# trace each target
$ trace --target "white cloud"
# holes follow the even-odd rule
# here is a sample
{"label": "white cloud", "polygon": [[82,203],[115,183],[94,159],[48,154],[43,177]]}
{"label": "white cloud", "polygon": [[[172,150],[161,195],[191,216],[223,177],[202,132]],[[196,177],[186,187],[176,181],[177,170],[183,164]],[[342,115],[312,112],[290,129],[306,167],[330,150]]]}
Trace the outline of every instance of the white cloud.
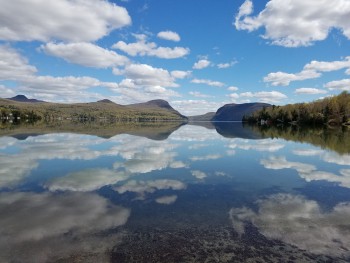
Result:
{"label": "white cloud", "polygon": [[316,41],[320,41],[326,39],[332,29],[337,28],[350,40],[350,23],[348,18],[350,14],[350,6],[346,0],[335,0],[331,2],[326,0],[316,1],[306,1],[300,0],[288,1],[272,0],[268,2],[263,10],[256,16],[251,16],[253,12],[253,4],[251,0],[246,0],[240,8],[234,23],[237,30],[247,30],[250,32],[258,29],[261,27],[265,27],[265,33],[262,37],[265,39],[271,40],[272,44],[288,47],[310,46]]}
{"label": "white cloud", "polygon": [[343,59],[345,60],[328,62],[322,61],[312,61],[304,66],[304,70],[312,70],[322,72],[327,72],[334,71],[342,69],[350,69],[350,56],[346,57]]}
{"label": "white cloud", "polygon": [[217,81],[214,81],[206,79],[200,79],[194,78],[196,79],[191,80],[191,83],[200,84],[205,84],[210,86],[219,87],[225,86],[225,84],[221,82]]}
{"label": "white cloud", "polygon": [[81,101],[82,98],[88,101],[90,100],[101,99],[101,96],[95,93],[86,92],[88,88],[95,87],[101,87],[114,88],[118,86],[116,83],[108,82],[102,82],[97,79],[89,77],[81,77],[67,76],[63,77],[41,76],[36,75],[37,69],[29,64],[27,60],[23,57],[15,50],[6,46],[0,46],[0,80],[9,80],[18,82],[21,87],[11,88],[12,89],[23,93],[30,94],[38,99],[42,99],[52,101],[72,102]]}
{"label": "white cloud", "polygon": [[191,71],[187,71],[173,70],[175,71],[171,71],[171,76],[173,76],[173,77],[178,79],[182,79],[186,78],[190,76],[192,72]]}
{"label": "white cloud", "polygon": [[83,66],[101,68],[106,68],[110,67],[123,66],[130,60],[126,57],[120,55],[115,52],[110,50],[104,49],[94,44],[83,42],[79,43],[70,43],[66,44],[62,43],[57,44],[55,43],[49,43],[42,45],[40,49],[44,51],[47,54],[61,58],[62,58],[68,62],[78,64]]}
{"label": "white cloud", "polygon": [[158,47],[156,43],[152,42],[147,42],[147,35],[135,35],[137,42],[131,43],[127,43],[123,41],[119,41],[112,46],[112,48],[121,50],[131,56],[154,56],[159,58],[168,59],[172,59],[184,57],[190,53],[190,48],[178,47],[171,48],[167,47]]}
{"label": "white cloud", "polygon": [[350,225],[347,219],[350,215],[350,203],[339,203],[330,212],[323,212],[321,208],[316,201],[306,199],[302,196],[287,194],[277,194],[256,202],[258,206],[257,212],[245,207],[241,208],[232,208],[230,211],[230,218],[234,227],[240,234],[244,233],[245,225],[251,223],[267,238],[280,240],[287,243],[313,253],[337,256],[349,256],[349,251],[344,249],[350,241]]}
{"label": "white cloud", "polygon": [[188,93],[192,96],[199,98],[207,98],[214,97],[209,95],[208,95],[200,93],[200,92],[195,91],[191,91]]}
{"label": "white cloud", "polygon": [[171,100],[171,105],[178,109],[181,109],[181,113],[185,114],[187,116],[199,115],[204,114],[208,112],[217,112],[215,111],[225,103],[223,102],[219,102],[203,100],[173,100],[172,102]]}
{"label": "white cloud", "polygon": [[346,69],[346,73],[347,75],[350,68],[350,57],[346,57],[344,60],[327,62],[323,61],[312,61],[304,66],[303,70],[301,72],[293,74],[292,73],[278,72],[269,73],[268,75],[264,77],[263,81],[266,82],[271,83],[272,86],[287,86],[293,81],[300,81],[310,79],[314,79],[320,77],[322,72],[327,72],[334,71],[342,69]]}
{"label": "white cloud", "polygon": [[226,89],[229,91],[235,91],[239,90],[239,88],[234,86],[231,86]]}
{"label": "white cloud", "polygon": [[343,80],[332,81],[325,84],[324,87],[329,89],[332,90],[337,90],[350,91],[350,79],[341,79]]}
{"label": "white cloud", "polygon": [[15,96],[16,94],[13,90],[5,87],[6,86],[0,85],[0,93],[2,98],[7,98]]}
{"label": "white cloud", "polygon": [[238,94],[237,93],[233,93],[228,96],[235,101],[239,99],[243,102],[248,102],[252,100],[252,99],[256,100],[260,102],[277,104],[287,98],[288,97],[284,94],[280,92],[276,91],[269,91],[271,92],[266,91],[263,91],[259,92],[254,92],[256,93],[250,92],[246,92]]}
{"label": "white cloud", "polygon": [[178,33],[171,31],[162,31],[158,33],[157,36],[159,38],[172,41],[178,42],[180,41],[180,37]]}
{"label": "white cloud", "polygon": [[8,46],[4,45],[0,45],[0,80],[16,80],[21,79],[26,76],[35,74],[37,71],[36,67],[30,65],[27,59],[22,56],[14,49]]}
{"label": "white cloud", "polygon": [[220,69],[225,69],[231,67],[236,64],[237,64],[237,61],[230,61],[232,62],[225,63],[221,63],[217,64],[217,67]]}
{"label": "white cloud", "polygon": [[203,69],[208,67],[211,63],[209,60],[205,59],[202,59],[200,60],[194,64],[192,68],[195,69]]}
{"label": "white cloud", "polygon": [[136,85],[145,86],[156,86],[173,87],[177,87],[178,85],[174,83],[174,79],[175,80],[167,70],[160,68],[155,68],[149,65],[145,64],[132,64],[125,67],[125,76],[128,78],[133,80]]}
{"label": "white cloud", "polygon": [[312,95],[317,94],[325,94],[328,92],[325,90],[313,88],[299,88],[295,90],[295,93],[300,94],[308,94]]}
{"label": "white cloud", "polygon": [[0,19],[0,39],[14,41],[28,41],[37,40],[41,41],[58,40],[75,42],[84,41],[95,41],[107,35],[115,29],[131,24],[131,19],[126,9],[104,0],[57,0],[53,1],[39,0],[25,0],[27,1],[15,0],[9,1],[5,0],[1,0]]}
{"label": "white cloud", "polygon": [[304,70],[298,73],[294,74],[293,74],[281,72],[276,72],[270,73],[262,79],[265,82],[271,83],[272,86],[287,86],[293,81],[300,81],[309,79],[313,79],[317,78],[321,76],[321,73],[317,72],[313,70]]}

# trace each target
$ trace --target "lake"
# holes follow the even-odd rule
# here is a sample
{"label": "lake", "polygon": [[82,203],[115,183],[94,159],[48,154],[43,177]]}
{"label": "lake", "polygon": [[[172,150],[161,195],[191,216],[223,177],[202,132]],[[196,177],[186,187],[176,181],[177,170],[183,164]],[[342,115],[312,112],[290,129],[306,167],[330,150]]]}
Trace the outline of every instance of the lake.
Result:
{"label": "lake", "polygon": [[140,124],[72,124],[3,126],[0,133],[0,262],[241,262],[350,262],[350,142],[349,131],[344,129],[303,129],[295,127],[266,128],[245,126],[240,123],[196,123],[192,125],[165,122]]}

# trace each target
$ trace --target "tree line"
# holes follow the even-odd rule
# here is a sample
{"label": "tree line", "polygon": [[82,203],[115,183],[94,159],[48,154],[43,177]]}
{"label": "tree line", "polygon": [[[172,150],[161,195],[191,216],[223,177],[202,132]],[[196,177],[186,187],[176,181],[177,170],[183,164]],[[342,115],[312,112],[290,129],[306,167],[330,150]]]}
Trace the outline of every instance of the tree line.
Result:
{"label": "tree line", "polygon": [[266,123],[270,124],[287,123],[307,125],[324,125],[322,124],[330,125],[350,125],[350,94],[345,91],[336,96],[329,97],[309,103],[302,103],[290,104],[283,106],[272,105],[271,107],[265,107],[261,110],[254,112],[252,115],[243,117],[243,121],[254,123]]}

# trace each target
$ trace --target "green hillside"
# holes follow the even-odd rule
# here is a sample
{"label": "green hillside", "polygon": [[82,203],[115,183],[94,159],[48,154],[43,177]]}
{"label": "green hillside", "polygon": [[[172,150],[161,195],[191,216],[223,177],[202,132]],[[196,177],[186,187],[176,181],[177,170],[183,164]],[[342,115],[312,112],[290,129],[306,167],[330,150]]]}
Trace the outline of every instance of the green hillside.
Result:
{"label": "green hillside", "polygon": [[291,104],[283,106],[277,106],[273,105],[272,107],[264,108],[247,117],[243,117],[243,121],[256,122],[280,123],[307,124],[311,124],[318,125],[316,124],[339,125],[350,125],[350,94],[345,91],[336,96],[329,97],[309,103],[303,103]]}
{"label": "green hillside", "polygon": [[49,121],[70,119],[77,120],[99,120],[104,119],[116,121],[146,121],[169,120],[186,120],[186,117],[180,114],[169,105],[169,108],[161,107],[151,103],[149,104],[145,103],[144,107],[130,105],[126,106],[116,104],[108,100],[104,100],[96,102],[68,104],[43,102],[14,101],[9,99],[0,99],[0,118],[4,119],[9,118],[17,120],[18,119],[23,119],[36,120],[40,119]]}

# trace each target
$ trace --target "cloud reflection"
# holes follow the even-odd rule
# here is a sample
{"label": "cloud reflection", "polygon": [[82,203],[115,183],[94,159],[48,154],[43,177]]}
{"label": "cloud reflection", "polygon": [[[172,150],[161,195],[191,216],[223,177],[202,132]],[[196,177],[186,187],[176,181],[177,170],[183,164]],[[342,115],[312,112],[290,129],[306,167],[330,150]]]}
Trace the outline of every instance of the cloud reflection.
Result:
{"label": "cloud reflection", "polygon": [[350,252],[346,249],[350,243],[350,223],[348,219],[350,218],[350,203],[341,203],[334,207],[332,211],[328,212],[323,212],[316,201],[308,200],[301,196],[288,194],[277,194],[256,202],[258,206],[258,211],[256,212],[249,208],[231,208],[230,215],[234,229],[242,235],[245,231],[245,226],[250,223],[257,227],[260,232],[268,238],[277,239],[314,253],[341,256],[349,256]]}
{"label": "cloud reflection", "polygon": [[123,181],[129,178],[129,175],[125,172],[106,169],[99,169],[88,169],[80,171],[67,174],[66,176],[55,178],[46,183],[45,186],[51,191],[55,191],[59,190],[64,191],[90,191],[97,190],[106,185],[111,185],[115,184],[120,181]]}
{"label": "cloud reflection", "polygon": [[160,197],[154,200],[157,202],[157,203],[165,205],[169,205],[174,203],[177,199],[177,195],[172,195],[170,196],[166,196]]}
{"label": "cloud reflection", "polygon": [[144,199],[147,192],[148,193],[153,193],[157,191],[158,190],[164,190],[168,189],[177,190],[181,190],[186,189],[187,185],[180,181],[176,180],[162,179],[158,179],[160,180],[146,181],[140,181],[132,180],[120,186],[119,186],[112,188],[120,194],[127,193],[125,192],[130,192],[137,193],[139,197],[139,199]]}
{"label": "cloud reflection", "polygon": [[259,162],[266,168],[275,170],[286,169],[293,169],[297,171],[299,176],[304,179],[308,182],[317,180],[324,180],[330,182],[334,182],[344,187],[350,188],[350,174],[348,169],[344,169],[340,170],[340,174],[339,175],[329,172],[323,171],[319,171],[314,165],[298,162],[293,162],[287,161],[285,157],[276,157],[272,156],[268,159],[263,159]]}
{"label": "cloud reflection", "polygon": [[4,193],[0,194],[0,248],[2,252],[2,260],[10,262],[46,262],[49,260],[58,259],[63,257],[80,256],[87,253],[94,254],[104,253],[115,244],[117,236],[110,236],[105,238],[97,233],[126,224],[130,214],[130,210],[113,204],[96,194],[88,193],[67,193],[63,194],[41,193],[28,193]]}

